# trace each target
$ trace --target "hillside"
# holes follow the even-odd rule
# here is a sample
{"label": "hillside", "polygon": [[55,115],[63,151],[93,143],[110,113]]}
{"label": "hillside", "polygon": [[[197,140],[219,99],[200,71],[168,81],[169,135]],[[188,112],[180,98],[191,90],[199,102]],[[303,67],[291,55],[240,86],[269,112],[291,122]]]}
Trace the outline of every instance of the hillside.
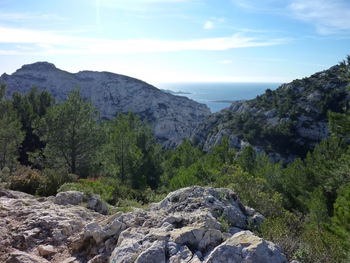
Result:
{"label": "hillside", "polygon": [[[349,93],[347,89],[349,82],[344,76],[344,68],[337,65],[327,70],[314,74],[309,77],[284,84],[274,91],[270,90],[252,100],[246,101],[235,101],[230,107],[209,116],[196,130],[192,138],[195,144],[202,144],[205,150],[209,150],[221,141],[224,135],[228,137],[231,147],[241,149],[248,144],[253,145],[256,149],[265,151],[273,159],[277,161],[282,159],[289,161],[298,156],[303,157],[311,149],[324,138],[329,135],[327,115],[327,111],[342,112],[349,99]],[[349,68],[349,64],[345,67]]]}
{"label": "hillside", "polygon": [[[0,85],[0,186],[0,208],[0,261],[8,263],[17,262],[155,262],[224,262],[237,257],[237,262],[282,262],[296,260],[300,262],[349,262],[350,218],[350,152],[347,143],[350,132],[350,109],[344,109],[349,96],[346,87],[350,78],[350,55],[347,62],[307,78],[283,85],[275,91],[268,90],[254,100],[237,102],[220,113],[211,115],[197,131],[203,131],[192,138],[197,144],[203,143],[204,148],[191,146],[191,140],[186,140],[173,150],[165,150],[155,142],[151,129],[132,114],[119,114],[114,120],[100,122],[93,104],[84,100],[76,88],[63,103],[55,105],[51,94],[33,89],[23,96],[16,94],[12,100],[4,98],[5,85]],[[252,146],[245,147],[238,156],[229,145],[242,148],[249,143],[270,154],[257,154]],[[333,132],[328,140],[323,140],[302,160],[294,157],[303,155],[328,133],[329,128]],[[327,110],[343,112],[329,114],[331,124],[327,124]],[[273,162],[281,158],[290,163]],[[278,245],[279,249],[266,239]]]}
{"label": "hillside", "polygon": [[36,86],[39,91],[46,90],[51,93],[57,102],[66,100],[68,92],[73,90],[75,86],[79,86],[83,98],[92,101],[100,112],[103,118],[110,119],[114,117],[117,112],[127,113],[131,110],[135,113],[139,115],[142,120],[146,120],[153,128],[156,138],[167,147],[171,147],[182,139],[190,136],[192,132],[201,121],[210,114],[210,110],[206,105],[195,102],[185,97],[176,96],[162,91],[140,80],[125,76],[107,72],[100,72],[84,71],[74,74],[58,69],[52,64],[45,62],[40,62],[23,66],[14,73],[10,75],[4,73],[0,78],[0,83],[7,83],[7,96],[11,96],[16,91],[23,94],[29,91],[32,86]]}

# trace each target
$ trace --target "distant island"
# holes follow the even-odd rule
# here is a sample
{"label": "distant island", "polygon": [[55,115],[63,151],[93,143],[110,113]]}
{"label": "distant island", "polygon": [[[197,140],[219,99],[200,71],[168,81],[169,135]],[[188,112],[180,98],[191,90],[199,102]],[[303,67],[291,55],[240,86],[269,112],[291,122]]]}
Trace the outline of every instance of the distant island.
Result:
{"label": "distant island", "polygon": [[232,103],[235,101],[233,100],[217,100],[212,102],[221,103]]}
{"label": "distant island", "polygon": [[193,93],[188,92],[178,91],[174,91],[167,89],[161,89],[161,91],[175,95],[190,95]]}

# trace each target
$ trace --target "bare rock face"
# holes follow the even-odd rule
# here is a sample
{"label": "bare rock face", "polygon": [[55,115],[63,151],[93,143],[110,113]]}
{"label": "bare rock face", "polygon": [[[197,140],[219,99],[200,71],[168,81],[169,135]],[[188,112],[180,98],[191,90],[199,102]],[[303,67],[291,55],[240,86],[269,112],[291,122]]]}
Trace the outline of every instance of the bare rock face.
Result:
{"label": "bare rock face", "polygon": [[[140,263],[153,262],[192,262],[287,262],[285,257],[276,245],[260,238],[247,230],[248,225],[253,226],[261,223],[264,219],[262,215],[243,205],[236,194],[232,190],[197,187],[188,187],[172,192],[161,202],[153,204],[146,210],[138,209],[128,213],[119,213],[109,216],[94,212],[84,207],[67,203],[61,205],[54,202],[56,198],[52,197],[36,199],[29,195],[23,195],[17,192],[0,189],[0,229],[2,233],[0,240],[0,262],[87,262],[91,263],[104,262],[116,263],[120,262],[136,262]],[[224,229],[223,224],[230,226]]]}
{"label": "bare rock face", "polygon": [[29,91],[32,86],[36,86],[40,90],[48,90],[53,96],[57,102],[66,100],[68,94],[75,86],[79,86],[83,98],[92,101],[97,109],[101,112],[102,118],[111,119],[119,112],[127,113],[131,110],[135,113],[139,115],[142,120],[147,120],[149,124],[153,127],[154,133],[159,142],[168,147],[172,146],[184,138],[188,138],[192,132],[202,120],[210,114],[210,110],[206,105],[195,102],[185,97],[175,96],[164,92],[140,80],[125,76],[107,72],[100,72],[84,71],[74,74],[58,69],[52,64],[45,62],[40,62],[29,65],[25,65],[20,69],[11,75],[3,74],[0,78],[0,83],[7,83],[7,96],[11,96],[13,92],[17,91],[23,94]]}

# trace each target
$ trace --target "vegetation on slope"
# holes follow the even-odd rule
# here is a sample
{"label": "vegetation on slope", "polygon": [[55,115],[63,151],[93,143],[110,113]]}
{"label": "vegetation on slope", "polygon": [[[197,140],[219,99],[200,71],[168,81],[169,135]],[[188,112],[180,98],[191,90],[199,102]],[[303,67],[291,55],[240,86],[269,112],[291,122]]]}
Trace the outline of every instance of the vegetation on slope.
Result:
{"label": "vegetation on slope", "polygon": [[229,136],[232,144],[236,144],[237,138],[269,153],[278,154],[289,161],[297,156],[305,158],[308,151],[313,148],[328,134],[327,117],[328,111],[343,113],[343,109],[347,107],[347,102],[349,98],[349,93],[346,87],[350,84],[348,76],[350,57],[348,55],[347,60],[325,71],[317,73],[307,78],[282,85],[276,90],[267,89],[265,93],[249,101],[232,103],[232,106],[217,113],[210,118],[198,129],[194,139],[196,143],[204,145],[204,148],[209,149],[213,146],[210,142],[223,133]]}
{"label": "vegetation on slope", "polygon": [[[273,163],[265,152],[257,153],[251,146],[247,146],[239,156],[231,147],[227,136],[209,152],[203,152],[199,147],[195,147],[187,140],[180,144],[176,150],[165,151],[156,143],[149,125],[143,123],[131,112],[127,115],[118,114],[116,119],[109,121],[102,121],[92,104],[81,99],[78,88],[71,92],[66,102],[55,105],[50,94],[44,92],[40,93],[34,88],[26,95],[15,94],[11,99],[4,99],[5,84],[0,88],[0,160],[1,178],[12,189],[45,196],[54,194],[62,190],[76,190],[99,194],[111,204],[117,206],[142,205],[159,200],[161,196],[172,190],[192,185],[196,185],[231,188],[238,193],[243,203],[255,209],[267,218],[259,229],[251,229],[261,236],[280,245],[289,259],[296,259],[302,262],[348,262],[350,249],[350,148],[347,143],[350,135],[350,111],[346,109],[339,112],[328,112],[331,136],[320,143],[302,159],[298,158],[286,166],[281,163]],[[248,133],[255,128],[245,113],[241,117],[234,116]],[[349,71],[344,71],[344,76],[349,78],[350,59],[342,65]]]}

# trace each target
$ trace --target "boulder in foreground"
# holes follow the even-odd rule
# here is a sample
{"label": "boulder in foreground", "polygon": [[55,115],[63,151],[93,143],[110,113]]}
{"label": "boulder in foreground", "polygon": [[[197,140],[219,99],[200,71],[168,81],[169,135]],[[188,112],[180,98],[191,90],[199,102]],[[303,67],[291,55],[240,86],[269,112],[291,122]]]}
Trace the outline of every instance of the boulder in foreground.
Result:
{"label": "boulder in foreground", "polygon": [[22,193],[0,189],[0,228],[3,233],[0,240],[1,261],[20,262],[20,257],[34,258],[38,262],[88,262],[92,263],[103,262],[115,263],[120,262],[223,262],[287,262],[286,258],[281,252],[279,247],[272,243],[256,236],[248,230],[248,226],[258,225],[264,220],[263,216],[242,204],[237,195],[232,190],[198,187],[187,187],[171,193],[159,203],[151,204],[147,210],[138,209],[128,213],[118,213],[110,216],[98,213],[81,206],[69,203],[57,204],[57,197],[37,198]]}

